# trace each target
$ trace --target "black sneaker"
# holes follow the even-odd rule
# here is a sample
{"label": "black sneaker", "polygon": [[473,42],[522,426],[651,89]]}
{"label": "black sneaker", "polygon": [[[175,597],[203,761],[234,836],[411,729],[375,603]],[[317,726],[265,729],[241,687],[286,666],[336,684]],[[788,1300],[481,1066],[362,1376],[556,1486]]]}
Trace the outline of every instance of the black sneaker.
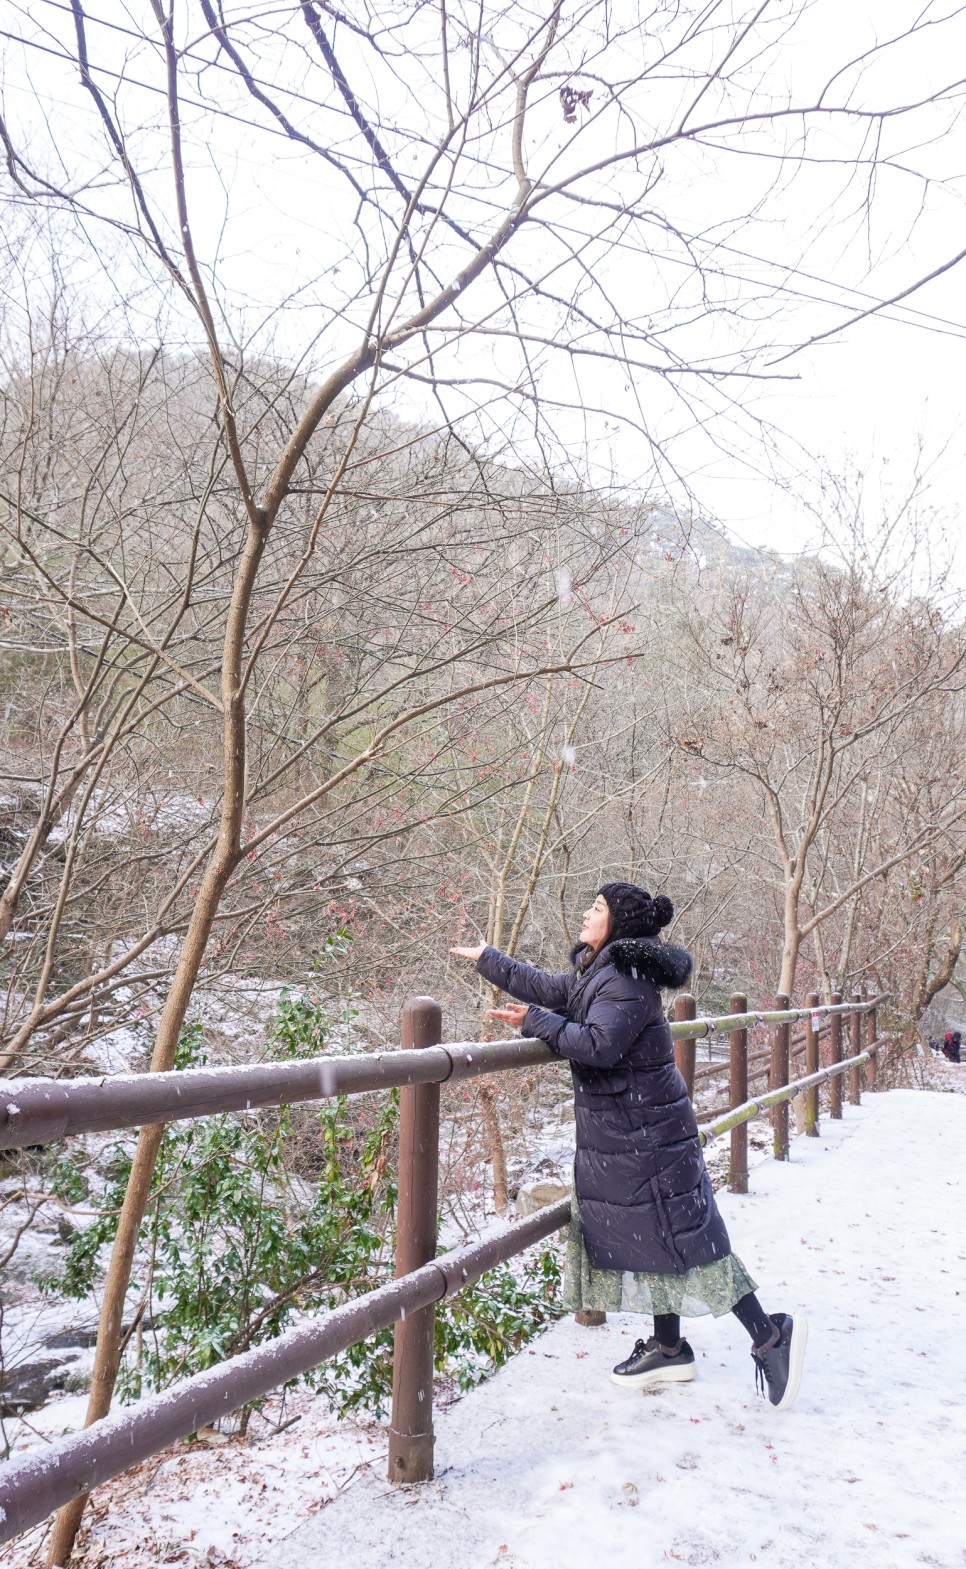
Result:
{"label": "black sneaker", "polygon": [[695,1377],[695,1354],[686,1340],[680,1340],[676,1350],[665,1350],[653,1335],[649,1340],[637,1340],[630,1356],[613,1369],[611,1377],[614,1383],[622,1386],[635,1387],[666,1382],[687,1382]]}
{"label": "black sneaker", "polygon": [[783,1313],[769,1315],[775,1328],[771,1340],[752,1350],[756,1375],[756,1388],[763,1394],[767,1388],[769,1401],[777,1409],[788,1409],[796,1398],[800,1385],[807,1339],[807,1323],[802,1316],[793,1317]]}

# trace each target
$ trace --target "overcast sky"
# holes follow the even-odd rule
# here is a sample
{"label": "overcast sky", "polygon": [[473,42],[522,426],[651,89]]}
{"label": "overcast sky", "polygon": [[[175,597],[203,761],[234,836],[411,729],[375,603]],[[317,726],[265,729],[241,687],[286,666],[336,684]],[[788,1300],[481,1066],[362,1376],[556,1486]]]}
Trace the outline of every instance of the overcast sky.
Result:
{"label": "overcast sky", "polygon": [[[781,379],[723,386],[698,419],[655,377],[637,391],[622,384],[622,373],[584,368],[567,397],[583,403],[579,416],[563,407],[548,415],[564,452],[602,483],[645,491],[652,482],[652,455],[624,417],[632,403],[665,448],[683,485],[673,499],[694,503],[749,543],[793,551],[809,543],[822,466],[838,474],[855,465],[869,475],[870,506],[882,481],[903,493],[918,463],[927,473],[931,503],[942,517],[956,519],[964,486],[966,319],[963,264],[882,314],[760,369]],[[780,153],[793,166],[780,128],[750,156],[721,158],[704,148],[663,171],[658,196],[726,290],[761,302],[739,323],[722,314],[675,330],[698,359],[733,350],[758,313],[757,334],[791,346],[898,292],[966,246],[966,146],[954,93],[941,108],[884,132],[891,165],[877,179],[870,219],[843,171],[801,168],[756,211]],[[256,138],[240,120],[207,120],[185,100],[185,123],[191,133],[189,188],[199,245],[230,309],[240,309],[248,329],[285,294],[291,300],[273,328],[275,348],[319,371],[340,350],[337,332],[353,330],[351,309],[340,328],[330,308],[351,268],[352,211],[322,166],[277,136]],[[762,56],[761,94],[806,96],[828,77],[830,60],[848,61],[920,15],[945,19],[916,43],[875,56],[862,74],[861,93],[896,104],[950,83],[966,53],[966,24],[952,9],[897,0],[812,0],[795,26],[793,47],[780,44]],[[80,157],[104,164],[103,131],[71,61],[59,63],[58,51],[73,44],[69,8],[49,0],[13,1],[3,65],[3,106],[34,149],[70,177]],[[149,7],[138,0],[90,0],[88,33],[93,58],[126,78],[120,101],[152,191],[168,180],[162,156],[163,96],[146,88],[161,66],[156,44],[136,44],[135,32],[153,27]],[[685,259],[668,245],[661,257],[615,254],[607,259],[608,287],[628,316],[641,313],[643,294],[674,296]],[[107,248],[103,274],[90,267],[85,287],[107,298],[114,287],[127,295],[138,332],[149,333],[159,308]],[[532,160],[559,158],[571,132],[562,122],[554,84],[528,130]],[[463,349],[462,369],[481,374],[500,366],[498,347]],[[415,386],[395,407],[439,416],[437,403]],[[823,145],[829,159],[848,155],[848,132],[831,127]],[[414,99],[436,87],[411,77],[400,90]],[[182,6],[176,14],[190,33],[199,23],[198,8]],[[558,394],[563,380],[548,356],[547,394]],[[593,133],[604,146],[614,127],[605,115]],[[787,0],[766,9],[777,21],[797,7]],[[649,93],[677,93],[680,84],[660,78]],[[401,166],[417,167],[421,154],[401,148]],[[395,118],[383,83],[380,107],[387,124]],[[473,401],[471,394],[452,393],[454,414]],[[500,415],[491,411],[481,429],[499,433]],[[258,7],[227,6],[228,16],[252,16]]]}

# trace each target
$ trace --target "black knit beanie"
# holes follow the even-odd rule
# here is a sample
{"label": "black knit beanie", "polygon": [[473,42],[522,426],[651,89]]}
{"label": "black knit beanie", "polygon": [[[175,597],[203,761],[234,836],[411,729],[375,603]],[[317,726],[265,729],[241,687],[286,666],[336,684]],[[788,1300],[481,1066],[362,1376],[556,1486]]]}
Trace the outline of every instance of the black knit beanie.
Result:
{"label": "black knit beanie", "polygon": [[598,892],[604,899],[611,914],[610,940],[654,936],[673,919],[674,910],[672,902],[663,894],[654,898],[644,889],[629,882],[611,882],[601,886]]}

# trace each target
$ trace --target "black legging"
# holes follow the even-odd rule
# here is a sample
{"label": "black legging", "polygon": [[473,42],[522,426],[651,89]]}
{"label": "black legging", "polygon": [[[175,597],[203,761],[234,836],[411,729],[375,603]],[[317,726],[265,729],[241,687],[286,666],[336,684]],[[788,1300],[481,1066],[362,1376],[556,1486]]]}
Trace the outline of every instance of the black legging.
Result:
{"label": "black legging", "polygon": [[[731,1310],[749,1334],[755,1346],[760,1346],[771,1337],[774,1326],[754,1293],[747,1293]],[[654,1334],[663,1348],[676,1348],[681,1340],[680,1317],[672,1314],[654,1315]]]}

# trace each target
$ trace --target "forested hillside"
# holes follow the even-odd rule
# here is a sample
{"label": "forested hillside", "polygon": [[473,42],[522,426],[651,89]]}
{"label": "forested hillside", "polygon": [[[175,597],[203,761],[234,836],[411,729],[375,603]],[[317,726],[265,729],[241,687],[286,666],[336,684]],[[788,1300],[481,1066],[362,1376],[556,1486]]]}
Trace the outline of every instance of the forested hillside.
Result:
{"label": "forested hillside", "polygon": [[[352,442],[343,485],[316,525],[312,517],[357,410],[344,404],[304,464],[291,517],[274,530],[243,647],[249,713],[238,865],[215,913],[197,991],[242,1057],[259,1050],[258,1023],[283,985],[350,994],[373,1041],[393,1036],[400,1000],[415,987],[445,997],[453,1032],[478,1029],[481,995],[447,960],[449,942],[471,932],[550,964],[571,946],[584,904],[604,876],[626,875],[673,894],[678,936],[696,951],[696,993],[710,1007],[730,991],[889,990],[908,1030],[953,978],[960,939],[954,881],[966,855],[962,656],[957,607],[921,570],[915,516],[864,520],[844,492],[830,508],[827,549],[806,559],[739,550],[704,523],[564,484],[555,475],[493,461],[448,435],[371,417]],[[226,613],[244,549],[232,527],[209,371],[198,359],[66,352],[53,336],[42,364],[9,366],[3,388],[5,551],[3,695],[4,1063],[15,1072],[82,1072],[108,1060],[111,1044],[142,1065],[193,910],[224,802],[217,681]],[[268,447],[311,388],[279,364],[240,379],[237,409]]]}

